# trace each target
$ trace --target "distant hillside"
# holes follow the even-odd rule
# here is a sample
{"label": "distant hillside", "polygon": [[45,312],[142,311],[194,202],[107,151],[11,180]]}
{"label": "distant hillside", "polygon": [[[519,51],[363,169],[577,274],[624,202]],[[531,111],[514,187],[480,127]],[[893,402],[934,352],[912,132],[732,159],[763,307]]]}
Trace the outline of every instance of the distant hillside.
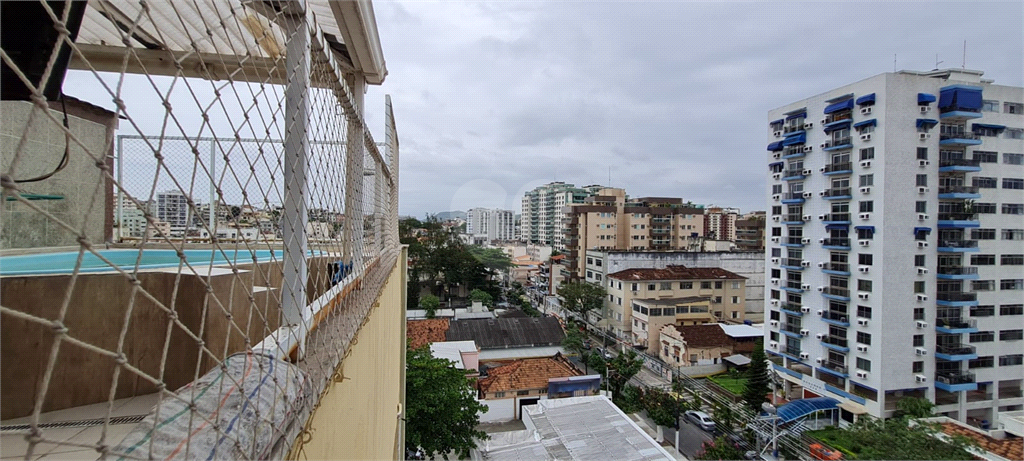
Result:
{"label": "distant hillside", "polygon": [[438,220],[443,221],[456,218],[465,220],[467,215],[465,211],[447,211],[435,213]]}

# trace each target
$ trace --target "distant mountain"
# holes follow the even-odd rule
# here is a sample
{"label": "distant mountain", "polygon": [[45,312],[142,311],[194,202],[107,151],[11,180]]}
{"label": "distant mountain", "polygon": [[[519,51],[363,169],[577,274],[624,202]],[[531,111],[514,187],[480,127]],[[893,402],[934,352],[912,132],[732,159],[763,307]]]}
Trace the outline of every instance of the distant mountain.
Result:
{"label": "distant mountain", "polygon": [[447,211],[436,213],[436,216],[439,221],[443,221],[451,219],[461,219],[465,220],[467,216],[466,212],[462,211]]}

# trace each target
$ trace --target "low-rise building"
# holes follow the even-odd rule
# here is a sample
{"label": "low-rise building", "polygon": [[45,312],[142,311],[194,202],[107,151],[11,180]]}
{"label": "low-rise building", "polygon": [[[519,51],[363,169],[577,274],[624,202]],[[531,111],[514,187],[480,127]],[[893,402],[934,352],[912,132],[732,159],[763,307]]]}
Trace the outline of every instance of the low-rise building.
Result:
{"label": "low-rise building", "polygon": [[553,356],[484,363],[481,370],[482,376],[477,382],[478,397],[489,407],[481,419],[487,421],[510,420],[520,418],[522,406],[533,405],[545,399],[593,395],[599,391],[601,375],[590,375],[586,376],[567,359],[559,353]]}
{"label": "low-rise building", "polygon": [[653,299],[634,299],[631,304],[632,310],[632,344],[645,347],[649,354],[658,354],[660,333],[666,325],[697,325],[716,322],[715,318],[710,311],[711,300],[709,297],[691,296],[693,297]]}
{"label": "low-rise building", "polygon": [[754,350],[757,338],[763,334],[762,329],[748,325],[704,324],[690,325],[672,324],[661,327],[657,354],[666,363],[677,366],[688,366],[718,364],[724,359],[733,355],[750,354]]}

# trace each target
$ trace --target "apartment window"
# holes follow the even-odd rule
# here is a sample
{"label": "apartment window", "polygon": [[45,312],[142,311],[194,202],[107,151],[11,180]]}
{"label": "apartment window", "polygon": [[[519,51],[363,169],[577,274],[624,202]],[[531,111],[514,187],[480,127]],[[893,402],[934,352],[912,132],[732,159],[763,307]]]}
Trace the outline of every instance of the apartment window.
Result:
{"label": "apartment window", "polygon": [[914,284],[914,293],[925,293],[926,291],[926,282],[924,281],[915,281]]}
{"label": "apartment window", "polygon": [[631,286],[631,291],[637,291],[639,290],[638,285],[638,283],[632,283]]}
{"label": "apartment window", "polygon": [[734,305],[735,304],[739,303],[739,297],[737,296],[733,296],[731,297],[731,301]]}
{"label": "apartment window", "polygon": [[873,255],[871,254],[858,254],[858,264],[867,266],[871,266],[873,263]]}
{"label": "apartment window", "polygon": [[925,201],[917,201],[915,207],[916,212],[919,213],[927,213],[927,202]]}
{"label": "apartment window", "polygon": [[774,257],[781,257],[781,248],[772,248],[771,251],[771,256]]}
{"label": "apartment window", "polygon": [[859,187],[872,186],[873,184],[873,174],[867,174],[865,175],[860,175],[859,178]]}
{"label": "apartment window", "polygon": [[860,201],[859,204],[859,211],[863,213],[869,212],[873,212],[873,201]]}
{"label": "apartment window", "polygon": [[920,174],[916,175],[916,185],[919,186],[927,186],[928,184],[928,175],[926,174]]}
{"label": "apartment window", "polygon": [[722,302],[722,297],[720,296],[715,296],[713,300],[713,303],[717,304],[721,304]]}
{"label": "apartment window", "polygon": [[672,289],[671,284],[671,282],[661,282],[659,288],[659,290],[667,291]]}
{"label": "apartment window", "polygon": [[716,281],[715,284],[715,289],[722,289],[723,287],[723,282],[719,281]]}
{"label": "apartment window", "polygon": [[972,131],[976,134],[980,136],[991,137],[996,137],[1000,133],[1001,129],[996,129],[984,127],[980,127],[977,125],[972,125]]}
{"label": "apartment window", "polygon": [[857,315],[858,317],[870,319],[872,312],[872,308],[867,306],[857,306]]}
{"label": "apartment window", "polygon": [[855,229],[858,239],[872,239],[874,231],[869,228],[862,228],[858,229]]}
{"label": "apartment window", "polygon": [[864,148],[860,149],[860,160],[865,160],[874,159],[874,149],[875,148],[872,147],[868,148]]}
{"label": "apartment window", "polygon": [[1013,114],[1024,114],[1024,104],[1008,102],[1004,102],[1003,107],[1003,112]]}
{"label": "apartment window", "polygon": [[976,280],[971,282],[971,291],[994,291],[995,287],[995,283],[994,280]]}
{"label": "apartment window", "polygon": [[1005,355],[999,357],[999,366],[1006,366],[1021,365],[1024,361],[1024,354],[1015,354],[1011,355]]}
{"label": "apartment window", "polygon": [[782,228],[780,227],[774,227],[773,226],[771,235],[774,236],[781,236],[782,234]]}
{"label": "apartment window", "polygon": [[916,361],[912,363],[912,373],[922,373],[924,370],[924,362],[922,361]]}
{"label": "apartment window", "polygon": [[732,311],[730,312],[732,320],[733,319],[737,319],[739,318],[738,311]]}
{"label": "apartment window", "polygon": [[495,392],[494,395],[496,398],[500,398],[505,397],[505,392]]}
{"label": "apartment window", "polygon": [[1002,189],[1024,190],[1024,179],[1020,178],[1002,178]]}
{"label": "apartment window", "polygon": [[969,342],[973,343],[990,342],[994,341],[994,331],[981,331],[979,332],[971,333],[969,336]]}
{"label": "apartment window", "polygon": [[780,294],[779,290],[772,290],[770,291],[771,299],[780,299]]}
{"label": "apartment window", "polygon": [[1019,215],[1024,214],[1024,204],[1020,204],[1004,203],[1001,208],[1002,214]]}
{"label": "apartment window", "polygon": [[736,281],[732,281],[731,284],[731,288],[735,290],[736,289],[740,289],[740,282]]}
{"label": "apartment window", "polygon": [[1000,110],[1000,105],[999,101],[993,100],[983,100],[982,111],[987,112],[994,112],[998,113]]}
{"label": "apartment window", "polygon": [[973,359],[968,361],[968,369],[985,368],[990,368],[994,366],[994,360],[993,356],[986,356]]}
{"label": "apartment window", "polygon": [[869,292],[873,291],[872,290],[872,281],[868,280],[858,280],[857,283],[858,291]]}
{"label": "apartment window", "polygon": [[866,371],[870,371],[871,369],[871,363],[869,360],[859,357],[856,360],[856,367],[859,369]]}
{"label": "apartment window", "polygon": [[973,210],[979,214],[994,214],[998,211],[995,203],[975,203]]}
{"label": "apartment window", "polygon": [[1005,137],[1008,139],[1024,139],[1024,129],[1016,128],[1007,128],[1005,131]]}
{"label": "apartment window", "polygon": [[928,158],[928,148],[926,147],[918,147],[917,150],[917,159],[922,160],[927,160]]}
{"label": "apartment window", "polygon": [[981,163],[998,163],[998,153],[991,151],[974,151],[972,154],[972,158],[977,161]]}
{"label": "apartment window", "polygon": [[861,344],[870,345],[871,343],[871,336],[869,333],[861,332],[857,332],[856,338],[857,342]]}
{"label": "apartment window", "polygon": [[775,311],[774,310],[770,311],[770,319],[773,320],[777,320],[777,321],[781,319],[781,315],[779,311]]}
{"label": "apartment window", "polygon": [[772,194],[781,194],[782,192],[782,188],[783,188],[782,184],[773,184],[772,187]]}
{"label": "apartment window", "polygon": [[1004,279],[1000,281],[1000,290],[1020,290],[1024,289],[1024,279]]}
{"label": "apartment window", "polygon": [[972,240],[995,240],[995,229],[987,229],[979,228],[977,229],[972,229],[970,234]]}
{"label": "apartment window", "polygon": [[1003,163],[1006,164],[1016,165],[1020,165],[1024,164],[1024,154],[1014,153],[1003,153]]}
{"label": "apartment window", "polygon": [[775,331],[771,331],[770,334],[770,340],[773,341],[778,342],[779,340],[779,333]]}
{"label": "apartment window", "polygon": [[589,265],[593,265],[593,258],[588,257],[587,260],[587,264]]}
{"label": "apartment window", "polygon": [[915,307],[913,311],[913,314],[914,320],[924,320],[925,318],[925,308],[921,307]]}
{"label": "apartment window", "polygon": [[1000,260],[1000,265],[1024,265],[1024,254],[1013,254],[1009,255],[1001,255]]}
{"label": "apartment window", "polygon": [[914,335],[912,339],[912,343],[913,347],[923,347],[924,345],[924,335]]}
{"label": "apartment window", "polygon": [[685,290],[689,290],[693,288],[693,282],[680,282],[679,284],[679,288]]}
{"label": "apartment window", "polygon": [[926,255],[915,255],[914,258],[914,263],[915,267],[926,267]]}
{"label": "apartment window", "polygon": [[602,260],[598,259],[595,260],[595,265],[598,267],[602,267],[603,264]]}
{"label": "apartment window", "polygon": [[997,182],[996,178],[992,177],[983,177],[977,176],[972,178],[972,185],[979,188],[997,188]]}
{"label": "apartment window", "polygon": [[648,284],[647,286],[647,290],[649,291],[653,291],[657,289],[656,284]]}
{"label": "apartment window", "polygon": [[971,317],[989,317],[994,315],[994,306],[990,305],[982,305],[978,306],[971,306],[969,311]]}
{"label": "apartment window", "polygon": [[971,265],[979,266],[986,265],[995,265],[995,255],[978,254],[980,255],[971,255],[970,262]]}
{"label": "apartment window", "polygon": [[586,277],[589,278],[593,278],[593,274],[592,271],[586,271]]}
{"label": "apartment window", "polygon": [[779,269],[773,269],[775,268],[771,269],[771,278],[780,278],[781,276],[781,270]]}
{"label": "apartment window", "polygon": [[703,289],[711,289],[711,282],[707,281],[702,281],[701,284],[700,288]]}
{"label": "apartment window", "polygon": [[1024,330],[1020,329],[1014,330],[1000,330],[1000,341],[1020,340],[1024,338]]}
{"label": "apartment window", "polygon": [[999,313],[1001,315],[1024,315],[1024,304],[1012,304],[1008,305],[1001,305]]}
{"label": "apartment window", "polygon": [[529,395],[529,390],[519,390],[521,391],[517,391],[517,395],[520,396],[524,396]]}

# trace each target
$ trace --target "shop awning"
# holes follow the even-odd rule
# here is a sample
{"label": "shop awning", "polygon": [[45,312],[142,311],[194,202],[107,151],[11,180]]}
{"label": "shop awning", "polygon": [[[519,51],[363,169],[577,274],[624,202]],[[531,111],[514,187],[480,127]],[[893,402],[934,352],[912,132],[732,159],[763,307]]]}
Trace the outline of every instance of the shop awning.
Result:
{"label": "shop awning", "polygon": [[982,92],[980,88],[967,87],[963,86],[955,86],[945,88],[940,91],[939,104],[939,108],[951,108],[954,110],[962,109],[978,111],[982,108]]}
{"label": "shop awning", "polygon": [[1006,127],[1003,125],[988,124],[978,123],[974,123],[972,126],[972,130],[984,129],[988,129],[992,130],[999,131],[1005,130]]}
{"label": "shop awning", "polygon": [[779,119],[772,121],[768,124],[771,125],[775,125],[784,123],[785,120],[783,119]]}
{"label": "shop awning", "polygon": [[798,118],[805,118],[806,116],[806,111],[801,112],[788,115],[785,119],[786,121]]}
{"label": "shop awning", "polygon": [[856,99],[856,104],[858,105],[873,104],[875,101],[875,93],[871,93],[871,94],[866,95]]}
{"label": "shop awning", "polygon": [[929,128],[934,126],[938,124],[938,121],[934,119],[917,119],[916,123],[916,127],[920,128],[922,127]]}
{"label": "shop awning", "polygon": [[838,123],[826,126],[824,129],[824,133],[829,133],[843,129],[849,129],[851,121],[848,120],[841,123]]}
{"label": "shop awning", "polygon": [[875,119],[869,119],[871,120],[867,120],[859,122],[853,125],[854,128],[859,128],[871,126],[876,126],[877,124],[877,120]]}
{"label": "shop awning", "polygon": [[913,234],[917,234],[923,232],[930,235],[931,229],[927,227],[915,227],[913,231]]}
{"label": "shop awning", "polygon": [[773,152],[782,150],[784,146],[783,145],[783,141],[778,141],[776,142],[771,143],[767,146],[767,150]]}
{"label": "shop awning", "polygon": [[806,133],[802,132],[797,135],[788,137],[782,141],[782,146],[789,146],[803,144],[806,142]]}
{"label": "shop awning", "polygon": [[918,104],[926,104],[931,103],[936,101],[936,97],[934,95],[926,93],[918,93]]}
{"label": "shop awning", "polygon": [[875,232],[875,226],[855,226],[855,230],[866,230],[872,232],[872,233]]}
{"label": "shop awning", "polygon": [[847,99],[847,100],[831,104],[825,108],[824,113],[829,114],[843,110],[848,110],[853,108],[854,103],[854,99]]}

